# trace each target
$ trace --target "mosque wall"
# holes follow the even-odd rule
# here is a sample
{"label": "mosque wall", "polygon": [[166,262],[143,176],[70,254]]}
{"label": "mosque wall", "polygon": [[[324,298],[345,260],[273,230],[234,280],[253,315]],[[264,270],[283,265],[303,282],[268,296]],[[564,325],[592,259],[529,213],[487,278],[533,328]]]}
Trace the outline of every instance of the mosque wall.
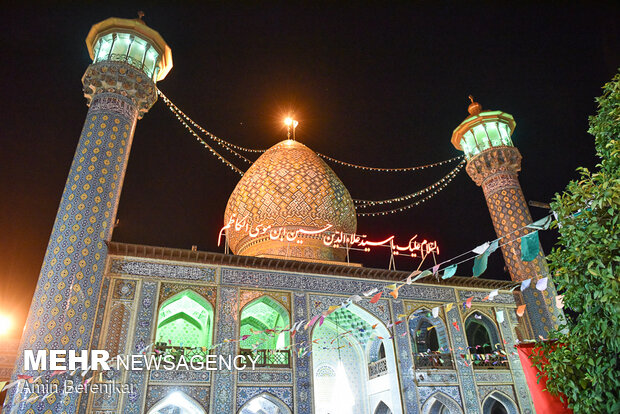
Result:
{"label": "mosque wall", "polygon": [[[389,326],[394,337],[385,339],[394,361],[394,386],[389,386],[392,396],[387,404],[393,413],[433,412],[441,403],[453,412],[484,413],[483,407],[490,398],[503,399],[511,412],[534,413],[533,407],[518,356],[509,355],[508,369],[480,369],[463,363],[459,355],[467,353],[465,320],[474,311],[491,319],[498,328],[498,336],[509,344],[514,342],[517,319],[513,294],[502,291],[492,303],[481,300],[491,290],[423,284],[413,284],[402,288],[398,299],[381,299],[374,305],[362,300],[360,307],[384,329]],[[343,302],[348,296],[388,285],[390,281],[310,274],[111,255],[108,259],[102,291],[95,320],[95,344],[115,354],[138,353],[156,340],[158,310],[162,303],[180,292],[190,289],[206,299],[214,308],[213,345],[228,339],[238,340],[241,308],[264,293],[282,304],[290,314],[290,324],[305,320]],[[301,357],[292,351],[290,367],[269,367],[240,371],[111,371],[100,381],[136,383],[134,394],[91,394],[80,402],[80,413],[146,413],[173,392],[180,391],[200,406],[207,413],[237,413],[257,396],[266,395],[294,413],[318,413],[314,393],[318,367],[311,354]],[[473,294],[474,298],[471,310],[455,305],[448,313],[443,306],[437,319],[444,325],[441,331],[451,347],[452,368],[416,368],[415,350],[407,322],[392,326],[403,314],[409,316],[420,309],[428,309],[448,303],[462,301]],[[238,351],[236,341],[217,347],[217,355],[236,355]],[[300,343],[312,340],[313,331],[300,329],[290,342]],[[503,310],[507,316],[500,325],[495,319],[496,310]],[[370,398],[365,409],[373,413],[378,400]],[[357,371],[360,376],[367,368],[358,365]],[[330,375],[327,368],[321,375]]]}

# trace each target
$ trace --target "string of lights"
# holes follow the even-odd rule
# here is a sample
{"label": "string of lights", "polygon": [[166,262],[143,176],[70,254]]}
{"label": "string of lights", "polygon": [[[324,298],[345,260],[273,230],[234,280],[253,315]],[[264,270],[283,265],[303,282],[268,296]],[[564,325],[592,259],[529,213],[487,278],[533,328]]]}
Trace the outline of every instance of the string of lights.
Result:
{"label": "string of lights", "polygon": [[[398,213],[412,208],[421,204],[427,201],[443,190],[453,179],[456,175],[456,173],[449,177],[444,177],[444,178],[442,183],[440,179],[440,183],[435,189],[435,190],[428,195],[410,204],[394,209],[375,212],[356,212],[357,216],[362,217],[370,217],[381,216]],[[457,172],[461,170],[459,169]]]}
{"label": "string of lights", "polygon": [[191,128],[191,126],[184,121],[181,116],[173,111],[173,113],[181,123],[196,139],[199,142],[215,156],[224,164],[226,165],[241,176],[243,176],[244,172],[233,164],[220,154],[213,148],[203,139],[197,134],[195,130]]}
{"label": "string of lights", "polygon": [[366,200],[354,199],[353,201],[357,204],[355,208],[366,208],[378,205],[388,204],[405,201],[416,197],[426,193],[434,189],[439,186],[447,180],[452,180],[455,175],[459,173],[466,163],[463,159],[458,165],[447,174],[438,181],[431,185],[423,189],[413,193],[389,199],[379,200]]}
{"label": "string of lights", "polygon": [[173,103],[158,89],[158,93],[171,112],[176,115],[178,120],[184,119],[188,122],[195,128],[217,143],[221,146],[229,151],[234,155],[246,162],[252,165],[253,161],[240,154],[233,149],[244,151],[262,153],[266,150],[254,150],[239,146],[231,143],[216,136],[203,128],[189,117]]}
{"label": "string of lights", "polygon": [[[206,130],[188,116],[158,89],[157,91],[164,102],[172,112],[179,115],[188,122],[195,128],[220,145],[241,159],[251,164],[253,162],[234,150],[252,153],[264,153],[266,149],[253,149],[237,145],[218,137],[210,132]],[[332,157],[317,152],[317,155],[332,162],[345,166],[366,171],[387,172],[401,172],[414,171],[444,165],[464,157],[464,154],[450,159],[425,165],[409,167],[395,168],[385,168],[365,166],[338,160]]]}
{"label": "string of lights", "polygon": [[350,163],[338,160],[318,152],[316,154],[325,159],[338,164],[356,169],[360,169],[368,171],[387,172],[404,172],[413,171],[430,168],[443,165],[454,161],[460,159],[464,158],[464,155],[460,155],[456,157],[446,160],[438,162],[425,165],[411,167],[393,168],[385,168],[364,166],[362,165]]}

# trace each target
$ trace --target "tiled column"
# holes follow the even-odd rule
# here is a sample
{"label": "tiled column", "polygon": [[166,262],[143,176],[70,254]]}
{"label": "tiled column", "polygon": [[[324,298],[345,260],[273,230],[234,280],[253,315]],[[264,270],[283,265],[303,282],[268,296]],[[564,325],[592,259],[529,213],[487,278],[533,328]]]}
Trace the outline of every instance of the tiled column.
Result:
{"label": "tiled column", "polygon": [[[155,102],[157,97],[154,83],[139,71],[124,63],[104,62],[89,66],[83,78],[85,91],[90,99],[88,112],[60,203],[20,345],[19,358],[14,375],[23,374],[34,376],[41,375],[36,371],[24,372],[23,350],[59,349],[79,351],[90,348],[97,302],[100,293],[107,250],[105,241],[111,239],[122,186],[137,119]],[[6,398],[5,412],[24,413],[31,409],[36,413],[72,413],[76,411],[79,393],[31,404],[13,404],[18,394],[14,392]]]}

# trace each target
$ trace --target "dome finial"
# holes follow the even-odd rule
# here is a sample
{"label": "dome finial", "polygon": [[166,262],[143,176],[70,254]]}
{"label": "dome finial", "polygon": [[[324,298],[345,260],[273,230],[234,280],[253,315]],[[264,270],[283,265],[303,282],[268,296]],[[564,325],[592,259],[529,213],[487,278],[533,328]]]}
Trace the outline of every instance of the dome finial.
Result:
{"label": "dome finial", "polygon": [[471,103],[468,108],[468,111],[470,115],[477,115],[482,111],[482,107],[479,103],[475,102],[473,96],[469,94],[469,98],[471,102]]}

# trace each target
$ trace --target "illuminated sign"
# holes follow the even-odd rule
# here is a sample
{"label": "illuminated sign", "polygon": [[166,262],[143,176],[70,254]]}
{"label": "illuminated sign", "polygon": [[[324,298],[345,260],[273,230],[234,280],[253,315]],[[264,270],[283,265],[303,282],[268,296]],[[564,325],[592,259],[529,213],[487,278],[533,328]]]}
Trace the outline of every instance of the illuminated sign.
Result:
{"label": "illuminated sign", "polygon": [[429,254],[439,254],[439,249],[437,241],[417,240],[417,235],[413,236],[406,245],[399,245],[395,243],[395,236],[393,235],[381,241],[372,241],[367,239],[368,235],[329,231],[334,226],[329,224],[318,230],[307,230],[302,228],[292,229],[285,227],[276,227],[260,224],[252,227],[246,216],[240,219],[233,214],[226,225],[220,230],[218,240],[218,247],[221,243],[221,239],[225,231],[230,229],[237,232],[243,231],[251,238],[256,238],[260,236],[268,236],[270,240],[278,240],[303,244],[302,236],[307,235],[321,236],[324,245],[336,248],[360,248],[366,252],[370,251],[370,247],[389,247],[393,255],[405,254],[414,257],[425,257]]}

